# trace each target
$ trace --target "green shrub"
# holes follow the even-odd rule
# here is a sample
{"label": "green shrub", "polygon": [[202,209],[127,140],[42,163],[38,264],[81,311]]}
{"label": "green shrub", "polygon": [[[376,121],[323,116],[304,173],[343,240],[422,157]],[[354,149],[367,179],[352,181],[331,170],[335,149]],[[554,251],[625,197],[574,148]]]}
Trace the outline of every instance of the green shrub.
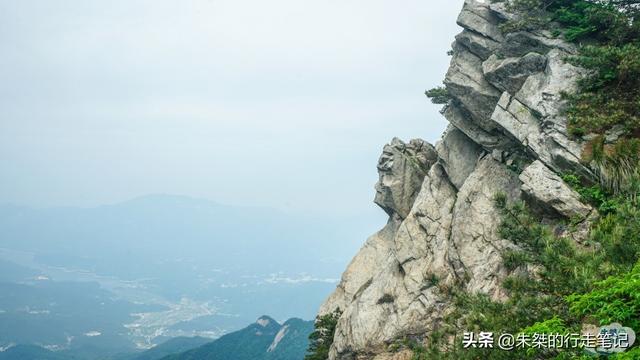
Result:
{"label": "green shrub", "polygon": [[635,347],[629,351],[610,357],[616,360],[636,360],[640,359],[640,347]]}
{"label": "green shrub", "polygon": [[425,95],[430,99],[432,103],[437,104],[448,104],[451,99],[451,97],[448,91],[445,87],[440,86],[440,87],[433,88],[425,91]]}
{"label": "green shrub", "polygon": [[552,318],[541,322],[538,322],[522,330],[523,333],[530,334],[552,334],[556,333],[563,334],[567,333],[569,330],[566,325],[565,321],[556,316]]}
{"label": "green shrub", "polygon": [[617,44],[625,43],[637,38],[639,34],[638,27],[635,21],[638,16],[638,1],[614,0],[601,0],[597,1],[579,0],[517,0],[497,1],[493,2],[505,2],[509,11],[519,14],[518,18],[507,22],[503,26],[503,31],[509,31],[534,30],[544,28],[555,28],[550,23],[554,22],[561,25],[562,29],[557,31],[570,41],[584,40],[585,39]]}
{"label": "green shrub", "polygon": [[628,271],[636,262],[640,254],[640,208],[630,200],[621,204],[616,212],[608,214],[601,219],[592,231],[592,237],[593,241],[601,245],[606,255],[606,259],[609,264],[624,271]]}
{"label": "green shrub", "polygon": [[315,330],[309,335],[310,343],[307,355],[305,356],[304,360],[324,360],[328,359],[330,349],[333,341],[338,320],[342,314],[340,310],[338,308],[332,313],[316,317]]}
{"label": "green shrub", "polygon": [[585,318],[594,318],[604,322],[615,320],[632,327],[639,325],[640,293],[639,264],[634,268],[640,256],[640,206],[631,196],[615,197],[598,186],[584,187],[582,180],[573,175],[565,175],[564,179],[585,197],[600,205],[616,203],[595,225],[586,246],[575,244],[572,240],[555,236],[551,228],[543,223],[523,202],[509,203],[504,193],[495,196],[496,207],[501,210],[503,222],[499,230],[501,236],[516,244],[519,248],[503,251],[503,263],[508,270],[528,269],[528,272],[517,270],[503,281],[502,286],[508,295],[508,300],[501,302],[494,301],[485,294],[469,294],[460,289],[454,289],[451,296],[456,309],[445,318],[444,332],[455,339],[453,344],[447,343],[422,349],[416,359],[580,359],[585,358],[579,349],[555,351],[533,349],[514,351],[462,349],[460,335],[465,331],[491,331],[495,333],[579,333]]}
{"label": "green shrub", "polygon": [[377,302],[378,305],[390,303],[393,303],[395,300],[394,296],[390,294],[384,294]]}
{"label": "green shrub", "polygon": [[606,191],[613,194],[627,194],[633,196],[637,195],[640,176],[640,139],[620,139],[614,144],[605,144],[603,137],[598,137],[589,143],[589,145],[583,156],[585,161],[589,163],[591,167],[599,177],[600,185]]}
{"label": "green shrub", "polygon": [[543,28],[554,28],[568,40],[588,44],[580,47],[580,54],[567,60],[590,71],[580,82],[580,89],[575,93],[566,95],[569,104],[567,112],[570,131],[574,136],[582,136],[591,132],[601,133],[615,125],[624,125],[629,134],[636,134],[640,126],[640,55],[640,14],[639,1],[631,0],[507,0],[507,7],[520,15],[517,19],[505,23],[502,27],[504,31],[533,30]]}
{"label": "green shrub", "polygon": [[[574,94],[563,94],[567,103],[566,112],[570,134],[581,137],[594,132],[583,157],[600,179],[595,185],[570,174],[562,178],[580,194],[584,202],[592,204],[602,216],[594,223],[587,240],[579,245],[569,238],[556,236],[552,225],[547,225],[522,202],[509,203],[505,194],[497,194],[495,202],[504,219],[498,233],[517,246],[503,252],[503,265],[513,274],[505,279],[502,285],[508,296],[507,300],[499,303],[482,294],[469,294],[456,287],[449,292],[456,309],[446,316],[442,330],[455,340],[418,349],[416,359],[575,359],[589,359],[579,349],[558,352],[520,351],[511,352],[461,348],[460,336],[463,331],[492,331],[496,333],[541,332],[579,332],[584,322],[594,319],[602,323],[619,322],[640,331],[640,206],[637,199],[640,192],[640,20],[640,0],[492,0],[506,3],[507,8],[519,15],[515,20],[504,22],[502,31],[553,29],[553,33],[579,45],[579,54],[566,60],[586,70]],[[445,88],[435,88],[426,93],[436,103],[447,104],[450,98]],[[640,359],[640,347],[611,357],[617,359]],[[607,132],[615,127],[623,130],[621,136],[614,142],[606,140]]]}
{"label": "green shrub", "polygon": [[630,43],[622,46],[606,45],[582,47],[579,55],[568,59],[572,64],[589,70],[590,74],[579,81],[579,92],[566,95],[569,105],[567,111],[569,126],[573,129],[579,129],[578,132],[593,132],[600,133],[611,128],[615,125],[622,125],[628,134],[633,134],[640,126],[640,61],[640,45]]}
{"label": "green shrub", "polygon": [[580,316],[589,316],[599,321],[601,326],[616,322],[637,330],[640,330],[640,262],[630,272],[617,276],[610,277],[603,281],[596,283],[594,290],[584,294],[575,294],[567,297],[572,312]]}
{"label": "green shrub", "polygon": [[575,174],[566,174],[561,177],[565,182],[577,192],[579,193],[583,202],[590,204],[596,208],[601,215],[606,215],[616,211],[622,201],[617,197],[612,196],[611,192],[605,190],[599,185],[583,186],[581,181]]}

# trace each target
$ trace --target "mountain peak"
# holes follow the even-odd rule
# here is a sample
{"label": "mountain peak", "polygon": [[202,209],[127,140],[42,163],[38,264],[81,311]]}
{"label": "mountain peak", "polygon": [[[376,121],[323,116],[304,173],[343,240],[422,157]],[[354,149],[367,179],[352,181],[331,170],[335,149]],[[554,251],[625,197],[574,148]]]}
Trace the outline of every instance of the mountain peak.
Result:
{"label": "mountain peak", "polygon": [[304,357],[309,343],[308,337],[312,333],[314,326],[314,321],[303,321],[299,323],[289,320],[283,326],[269,316],[264,315],[258,318],[256,322],[241,330],[227,334],[211,342],[199,347],[182,353],[177,353],[162,360],[198,360],[202,359],[215,360],[225,360],[229,359],[240,360],[279,360],[300,359]]}
{"label": "mountain peak", "polygon": [[271,325],[275,325],[279,327],[280,325],[279,323],[272,318],[266,315],[263,315],[257,319],[256,324],[266,328],[267,327]]}

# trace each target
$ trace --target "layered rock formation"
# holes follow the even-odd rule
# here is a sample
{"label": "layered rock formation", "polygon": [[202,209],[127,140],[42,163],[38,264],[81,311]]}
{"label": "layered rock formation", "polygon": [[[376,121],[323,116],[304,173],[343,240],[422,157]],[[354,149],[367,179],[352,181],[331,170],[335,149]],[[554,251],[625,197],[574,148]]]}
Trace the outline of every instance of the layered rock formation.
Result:
{"label": "layered rock formation", "polygon": [[500,3],[467,0],[457,22],[463,29],[453,44],[453,57],[444,82],[452,99],[442,112],[450,124],[435,147],[418,139],[406,144],[396,138],[386,146],[378,164],[380,179],[376,187],[375,202],[389,214],[389,221],[383,229],[369,238],[347,268],[337,289],[322,305],[320,314],[330,313],[337,308],[342,311],[332,346],[330,359],[405,359],[411,354],[389,352],[389,343],[405,336],[425,337],[440,325],[444,317],[452,308],[448,290],[455,287],[471,293],[483,292],[498,301],[506,298],[500,283],[508,274],[502,263],[501,252],[514,246],[498,234],[501,217],[494,203],[495,194],[504,193],[510,201],[526,199],[549,218],[568,218],[586,224],[594,215],[593,209],[581,203],[579,195],[561,181],[560,172],[573,172],[589,178],[593,174],[579,161],[584,145],[568,137],[566,119],[562,114],[562,92],[572,92],[583,71],[563,61],[565,57],[576,53],[575,47],[543,31],[503,34],[498,25],[516,15],[508,13]]}

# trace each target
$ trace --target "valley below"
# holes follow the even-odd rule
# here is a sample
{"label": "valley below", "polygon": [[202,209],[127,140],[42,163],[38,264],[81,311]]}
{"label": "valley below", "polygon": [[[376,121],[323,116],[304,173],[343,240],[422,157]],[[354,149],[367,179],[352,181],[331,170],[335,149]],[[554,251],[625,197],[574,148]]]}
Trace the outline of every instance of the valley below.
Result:
{"label": "valley below", "polygon": [[[328,230],[316,231],[319,227],[295,222],[266,210],[232,208],[196,199],[167,196],[153,196],[115,205],[89,209],[62,208],[38,210],[8,206],[0,209],[0,236],[4,239],[0,249],[0,354],[17,346],[33,346],[82,359],[115,358],[123,354],[140,352],[177,338],[200,338],[212,340],[246,327],[266,314],[283,323],[289,318],[313,319],[321,302],[336,286],[340,273],[349,256],[346,252],[341,259],[329,253],[319,258],[308,252],[299,251],[299,256],[281,255],[296,253],[286,249],[300,247],[299,237],[323,238]],[[255,228],[245,229],[241,224],[254,223]],[[350,229],[338,229],[346,239]]]}

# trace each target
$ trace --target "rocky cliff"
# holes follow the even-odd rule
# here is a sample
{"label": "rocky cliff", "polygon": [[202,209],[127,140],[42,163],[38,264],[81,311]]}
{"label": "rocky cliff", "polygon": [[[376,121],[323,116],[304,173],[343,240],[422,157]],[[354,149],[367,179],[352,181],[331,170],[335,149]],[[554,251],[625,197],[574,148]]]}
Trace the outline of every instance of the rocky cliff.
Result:
{"label": "rocky cliff", "polygon": [[592,172],[579,161],[584,145],[569,137],[561,93],[574,90],[582,71],[564,61],[578,49],[545,31],[502,33],[500,24],[514,17],[501,3],[466,0],[457,22],[463,29],[453,44],[453,56],[444,83],[451,99],[442,112],[450,124],[435,147],[421,140],[411,140],[408,144],[394,138],[385,148],[378,164],[380,179],[376,186],[375,202],[390,216],[386,226],[368,239],[346,270],[338,287],[320,308],[321,315],[341,309],[330,359],[410,359],[410,353],[389,351],[389,346],[394,340],[407,336],[424,338],[441,324],[444,316],[453,309],[447,290],[456,287],[470,293],[485,293],[498,302],[506,297],[500,283],[509,274],[502,264],[501,253],[515,245],[501,238],[498,232],[501,216],[494,203],[495,194],[502,193],[510,200],[524,199],[549,219],[570,219],[579,226],[564,234],[579,242],[596,212],[589,206],[581,203],[579,195],[562,182],[559,173],[570,172],[592,179]]}

